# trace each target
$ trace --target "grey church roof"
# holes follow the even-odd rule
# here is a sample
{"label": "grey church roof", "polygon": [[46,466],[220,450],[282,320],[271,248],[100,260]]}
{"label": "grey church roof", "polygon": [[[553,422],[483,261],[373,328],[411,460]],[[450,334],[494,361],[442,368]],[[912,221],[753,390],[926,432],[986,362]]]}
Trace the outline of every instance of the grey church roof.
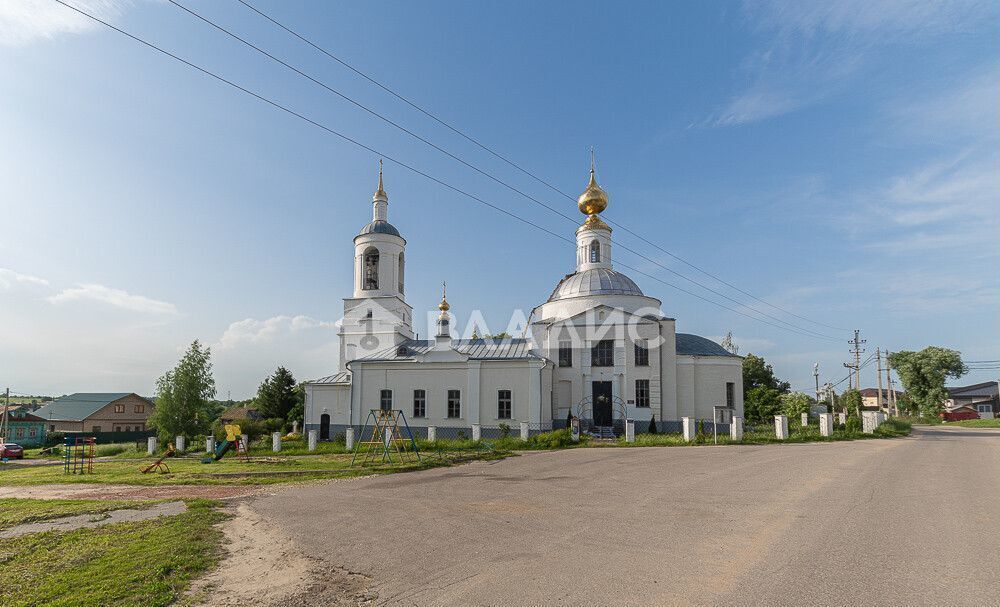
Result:
{"label": "grey church roof", "polygon": [[360,230],[359,235],[376,233],[383,234],[388,234],[401,237],[401,235],[397,229],[391,224],[386,221],[372,221],[366,225]]}
{"label": "grey church roof", "polygon": [[[452,339],[451,348],[460,353],[468,355],[471,359],[490,360],[534,359],[540,357],[530,352],[531,343],[526,339],[516,338],[506,339]],[[435,342],[431,340],[407,340],[397,346],[393,346],[360,358],[361,361],[390,360],[408,359],[428,353],[433,347]]]}
{"label": "grey church roof", "polygon": [[706,356],[715,356],[738,357],[737,355],[733,354],[714,341],[708,339],[697,335],[682,333],[676,333],[676,355],[683,355]]}
{"label": "grey church roof", "polygon": [[548,300],[552,301],[574,297],[597,295],[644,295],[635,282],[625,275],[610,269],[600,268],[595,268],[567,275],[562,279],[553,291]]}
{"label": "grey church roof", "polygon": [[351,384],[351,374],[345,371],[344,372],[340,372],[308,382],[312,384]]}

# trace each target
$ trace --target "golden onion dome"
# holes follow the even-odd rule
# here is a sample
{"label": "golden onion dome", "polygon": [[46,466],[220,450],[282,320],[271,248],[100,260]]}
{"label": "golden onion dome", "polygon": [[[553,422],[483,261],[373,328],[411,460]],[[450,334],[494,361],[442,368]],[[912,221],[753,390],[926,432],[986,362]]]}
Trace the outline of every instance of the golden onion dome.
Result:
{"label": "golden onion dome", "polygon": [[581,212],[587,215],[595,215],[605,210],[608,204],[608,195],[596,182],[594,170],[591,169],[589,182],[587,187],[578,199],[578,207]]}

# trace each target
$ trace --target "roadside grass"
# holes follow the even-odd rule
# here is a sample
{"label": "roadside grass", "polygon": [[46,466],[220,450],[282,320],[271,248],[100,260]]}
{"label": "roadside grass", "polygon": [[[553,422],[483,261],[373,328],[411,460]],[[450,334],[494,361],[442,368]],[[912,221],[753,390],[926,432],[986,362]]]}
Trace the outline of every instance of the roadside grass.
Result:
{"label": "roadside grass", "polygon": [[820,434],[819,427],[815,425],[803,427],[789,423],[789,438],[781,441],[775,437],[773,425],[765,424],[746,427],[742,441],[733,441],[728,433],[720,433],[714,440],[711,431],[699,433],[693,442],[685,441],[681,433],[636,434],[634,443],[626,443],[623,436],[617,442],[593,444],[597,447],[629,447],[706,445],[717,444],[721,445],[744,444],[773,444],[819,442],[829,442],[878,438],[889,438],[909,435],[912,425],[906,420],[889,418],[872,435],[836,427],[831,437],[825,437]]}
{"label": "roadside grass", "polygon": [[61,532],[36,533],[0,541],[0,578],[3,582],[3,606],[8,607],[32,607],[42,605],[53,607],[164,607],[179,598],[193,578],[213,568],[220,559],[223,534],[215,525],[225,518],[214,501],[190,500],[187,511],[179,515],[138,522],[118,523],[95,528]]}
{"label": "roadside grass", "polygon": [[11,466],[0,470],[0,484],[10,486],[22,486],[69,483],[88,483],[154,486],[159,485],[262,485],[334,478],[344,478],[420,470],[477,460],[492,460],[510,456],[509,452],[492,449],[460,452],[452,451],[421,452],[421,461],[351,466],[352,454],[335,454],[316,456],[287,456],[281,453],[266,457],[253,456],[249,463],[229,455],[217,462],[202,464],[199,457],[175,457],[164,460],[170,471],[166,473],[141,473],[140,469],[156,460],[149,456],[141,461],[94,461],[92,474],[64,474],[62,466]]}
{"label": "roadside grass", "polygon": [[30,523],[68,516],[86,514],[100,514],[126,508],[145,508],[155,503],[154,501],[133,501],[129,500],[111,501],[77,500],[58,499],[54,500],[42,499],[30,499],[0,498],[0,531],[24,523]]}
{"label": "roadside grass", "polygon": [[952,426],[956,426],[974,428],[1000,428],[1000,419],[995,418],[993,419],[985,419],[963,420],[951,422],[944,422],[943,425]]}

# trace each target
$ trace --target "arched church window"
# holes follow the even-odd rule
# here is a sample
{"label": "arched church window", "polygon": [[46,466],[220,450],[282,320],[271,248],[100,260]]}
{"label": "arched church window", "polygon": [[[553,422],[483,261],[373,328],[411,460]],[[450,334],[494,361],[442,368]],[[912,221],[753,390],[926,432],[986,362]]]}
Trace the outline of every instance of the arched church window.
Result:
{"label": "arched church window", "polygon": [[405,266],[404,254],[405,253],[401,252],[398,257],[398,289],[399,293],[404,293],[404,264]]}
{"label": "arched church window", "polygon": [[378,290],[378,275],[379,253],[376,248],[372,247],[365,251],[363,258],[363,290]]}
{"label": "arched church window", "polygon": [[593,240],[590,244],[590,263],[600,263],[600,244],[598,240]]}

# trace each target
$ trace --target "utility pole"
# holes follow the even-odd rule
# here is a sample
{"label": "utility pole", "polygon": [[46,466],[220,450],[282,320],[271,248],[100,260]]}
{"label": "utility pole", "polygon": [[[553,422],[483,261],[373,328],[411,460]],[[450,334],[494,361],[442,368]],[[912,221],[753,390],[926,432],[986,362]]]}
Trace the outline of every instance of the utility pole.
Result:
{"label": "utility pole", "polygon": [[877,368],[878,401],[878,407],[880,411],[883,407],[883,383],[882,378],[881,349],[876,348]]}
{"label": "utility pole", "polygon": [[895,417],[899,415],[896,399],[896,392],[894,388],[891,372],[891,364],[889,361],[889,353],[887,349],[885,350],[886,372],[887,382],[889,393],[888,397],[892,413]]}
{"label": "utility pole", "polygon": [[854,339],[848,342],[853,346],[850,351],[854,356],[854,364],[853,366],[855,374],[855,388],[860,390],[860,355],[866,351],[862,346],[866,341],[859,338],[860,331],[856,329],[854,331]]}
{"label": "utility pole", "polygon": [[1,421],[0,422],[0,443],[6,443],[7,439],[8,429],[9,424],[8,419],[8,411],[10,404],[10,388],[7,386],[5,394],[5,403]]}
{"label": "utility pole", "polygon": [[814,373],[813,373],[815,381],[816,393],[816,403],[819,404],[820,400],[820,395],[819,372],[819,362],[814,363]]}
{"label": "utility pole", "polygon": [[853,363],[843,363],[843,366],[849,370],[848,381],[848,390],[850,390],[853,386],[854,367]]}

